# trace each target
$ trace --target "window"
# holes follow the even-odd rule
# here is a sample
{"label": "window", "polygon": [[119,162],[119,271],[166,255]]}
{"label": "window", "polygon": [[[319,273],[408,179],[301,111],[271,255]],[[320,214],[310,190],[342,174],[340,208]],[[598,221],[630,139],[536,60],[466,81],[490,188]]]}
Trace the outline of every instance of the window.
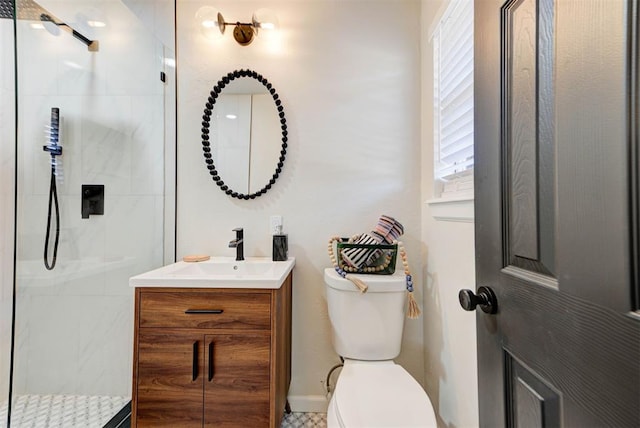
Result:
{"label": "window", "polygon": [[473,196],[473,172],[474,156],[473,139],[474,135],[473,106],[473,0],[451,0],[436,26],[433,34],[434,60],[434,118],[435,178],[437,185],[436,194],[442,197]]}

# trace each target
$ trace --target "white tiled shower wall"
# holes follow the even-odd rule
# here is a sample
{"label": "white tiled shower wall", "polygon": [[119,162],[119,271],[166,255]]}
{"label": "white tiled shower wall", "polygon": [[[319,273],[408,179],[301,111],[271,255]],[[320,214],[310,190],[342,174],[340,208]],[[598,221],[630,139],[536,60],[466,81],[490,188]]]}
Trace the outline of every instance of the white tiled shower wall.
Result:
{"label": "white tiled shower wall", "polygon": [[13,247],[14,165],[13,161],[14,145],[14,124],[15,112],[14,103],[13,40],[13,22],[6,19],[0,19],[0,77],[0,237],[0,301],[0,349],[4,350],[0,354],[0,403],[8,398],[9,381],[10,357],[8,350],[10,349],[11,331],[13,272]]}
{"label": "white tiled shower wall", "polygon": [[[161,265],[163,261],[164,151],[164,100],[166,87],[159,79],[164,67],[165,48],[121,2],[99,2],[89,6],[83,1],[50,1],[42,3],[57,15],[100,43],[99,52],[91,53],[80,42],[64,32],[56,37],[43,30],[32,29],[27,21],[18,21],[19,148],[18,275],[15,378],[15,395],[40,394],[130,395],[133,321],[133,292],[128,286],[129,276]],[[56,269],[45,271],[42,261],[49,187],[49,156],[43,152],[44,126],[48,123],[51,107],[59,107],[62,120],[63,167],[64,179],[58,186],[61,220],[60,244]],[[104,215],[81,219],[81,184],[103,184],[105,188]],[[81,27],[78,16],[98,12],[108,25],[103,28]]]}

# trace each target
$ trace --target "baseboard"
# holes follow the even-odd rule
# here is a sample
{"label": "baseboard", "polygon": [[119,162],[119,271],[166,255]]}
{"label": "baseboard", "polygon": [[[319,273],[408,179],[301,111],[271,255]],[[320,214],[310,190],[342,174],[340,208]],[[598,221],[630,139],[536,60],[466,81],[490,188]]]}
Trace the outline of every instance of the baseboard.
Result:
{"label": "baseboard", "polygon": [[[328,401],[326,397],[321,395],[297,396],[293,395],[287,396],[292,412],[315,413],[327,413]],[[103,428],[125,428],[130,426],[131,406],[131,401],[106,424]]]}
{"label": "baseboard", "polygon": [[302,412],[309,413],[307,412],[318,413],[326,413],[328,406],[328,402],[326,397],[322,395],[308,395],[304,396],[300,395],[289,395],[288,399],[292,412]]}

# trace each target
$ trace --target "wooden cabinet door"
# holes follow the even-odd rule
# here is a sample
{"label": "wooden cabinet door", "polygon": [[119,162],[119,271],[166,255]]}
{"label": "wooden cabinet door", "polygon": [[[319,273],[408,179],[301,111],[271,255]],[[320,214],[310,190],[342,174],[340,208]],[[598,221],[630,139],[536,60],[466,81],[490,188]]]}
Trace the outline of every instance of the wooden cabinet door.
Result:
{"label": "wooden cabinet door", "polygon": [[203,366],[204,360],[203,345],[203,334],[182,331],[158,330],[151,331],[140,328],[138,336],[137,383],[137,404],[135,412],[137,427],[166,427],[179,428],[202,427],[203,421]]}
{"label": "wooden cabinet door", "polygon": [[253,427],[269,427],[270,371],[270,335],[265,332],[256,333],[226,334],[205,335],[204,404],[204,427],[236,427],[240,428]]}

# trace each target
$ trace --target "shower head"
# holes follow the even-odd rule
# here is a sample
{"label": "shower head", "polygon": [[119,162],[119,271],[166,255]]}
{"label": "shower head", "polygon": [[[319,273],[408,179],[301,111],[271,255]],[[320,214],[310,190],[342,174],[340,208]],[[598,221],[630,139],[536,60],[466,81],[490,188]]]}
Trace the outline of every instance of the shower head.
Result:
{"label": "shower head", "polygon": [[45,29],[51,34],[57,37],[60,33],[60,28],[59,28],[57,23],[52,19],[50,15],[43,13],[40,16],[40,20],[42,23]]}
{"label": "shower head", "polygon": [[97,40],[91,40],[75,30],[68,25],[57,18],[33,0],[0,0],[0,18],[24,20],[36,21],[41,22],[46,29],[52,34],[56,36],[60,34],[61,29],[68,32],[87,46],[89,51],[94,52],[99,51],[99,44]]}
{"label": "shower head", "polygon": [[95,52],[98,51],[99,45],[98,41],[92,40],[89,39],[65,23],[56,18],[49,13],[40,13],[39,19],[49,33],[55,36],[59,35],[61,29],[69,33],[87,46],[89,51]]}
{"label": "shower head", "polygon": [[46,145],[43,146],[43,150],[49,153],[51,158],[51,165],[53,174],[62,181],[62,164],[57,158],[61,156],[63,152],[60,140],[60,127],[61,121],[59,108],[55,107],[51,109],[50,123],[45,127]]}

